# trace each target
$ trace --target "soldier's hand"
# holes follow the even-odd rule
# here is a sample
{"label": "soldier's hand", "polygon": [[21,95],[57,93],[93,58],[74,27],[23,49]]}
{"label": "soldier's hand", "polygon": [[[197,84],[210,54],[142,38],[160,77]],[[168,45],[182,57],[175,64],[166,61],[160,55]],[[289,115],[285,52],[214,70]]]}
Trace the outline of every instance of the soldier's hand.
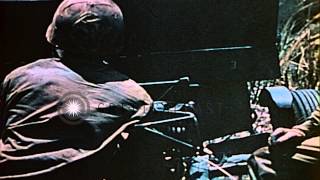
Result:
{"label": "soldier's hand", "polygon": [[269,139],[269,145],[283,144],[284,143],[289,141],[293,141],[301,139],[306,136],[304,132],[298,129],[290,128],[292,129],[286,128],[277,128],[271,135]]}

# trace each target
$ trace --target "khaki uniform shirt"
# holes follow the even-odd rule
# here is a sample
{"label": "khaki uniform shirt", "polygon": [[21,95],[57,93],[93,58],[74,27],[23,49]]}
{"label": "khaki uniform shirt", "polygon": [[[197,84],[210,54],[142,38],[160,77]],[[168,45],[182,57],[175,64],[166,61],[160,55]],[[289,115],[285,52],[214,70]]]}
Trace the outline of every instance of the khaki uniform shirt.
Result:
{"label": "khaki uniform shirt", "polygon": [[299,129],[306,133],[307,137],[315,136],[320,134],[320,106],[318,106],[316,110],[312,113],[311,117],[309,118],[303,123],[299,125],[294,126],[293,128]]}

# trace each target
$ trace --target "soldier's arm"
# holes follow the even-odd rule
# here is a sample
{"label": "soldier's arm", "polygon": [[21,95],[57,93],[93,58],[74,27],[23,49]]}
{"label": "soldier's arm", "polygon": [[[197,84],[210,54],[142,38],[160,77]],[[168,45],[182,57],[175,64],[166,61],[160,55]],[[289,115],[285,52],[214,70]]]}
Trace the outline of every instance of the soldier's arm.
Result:
{"label": "soldier's arm", "polygon": [[303,131],[306,135],[306,137],[310,137],[315,136],[320,134],[320,106],[317,107],[317,108],[307,120],[303,123],[299,125],[294,126],[293,129],[297,129]]}

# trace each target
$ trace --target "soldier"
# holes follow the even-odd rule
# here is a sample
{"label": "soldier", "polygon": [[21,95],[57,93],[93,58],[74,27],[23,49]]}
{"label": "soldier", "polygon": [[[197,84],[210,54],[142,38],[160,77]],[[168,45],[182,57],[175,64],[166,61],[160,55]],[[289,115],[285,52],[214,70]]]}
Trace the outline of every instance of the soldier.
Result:
{"label": "soldier", "polygon": [[126,127],[136,122],[147,114],[153,101],[143,88],[123,74],[113,69],[108,63],[106,58],[111,58],[120,51],[123,37],[123,16],[119,7],[110,0],[65,0],[59,6],[47,31],[46,35],[48,42],[54,45],[60,58],[53,58],[41,59],[16,69],[7,75],[1,86],[0,129],[0,179],[13,179],[17,178],[32,179],[100,179],[107,178],[112,170],[111,160],[118,144],[120,135]]}
{"label": "soldier", "polygon": [[291,128],[277,128],[271,135],[269,139],[269,147],[263,147],[255,152],[249,161],[250,165],[258,178],[259,179],[267,180],[282,179],[306,179],[310,180],[314,179],[318,179],[318,172],[320,169],[320,119],[320,106],[314,111],[310,117],[306,119],[304,123],[294,126]]}

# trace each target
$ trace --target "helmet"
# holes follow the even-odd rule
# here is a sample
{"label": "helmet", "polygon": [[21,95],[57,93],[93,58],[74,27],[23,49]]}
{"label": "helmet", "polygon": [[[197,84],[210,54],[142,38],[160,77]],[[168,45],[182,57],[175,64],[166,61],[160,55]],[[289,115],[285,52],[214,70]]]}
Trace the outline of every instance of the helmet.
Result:
{"label": "helmet", "polygon": [[47,41],[55,46],[59,49],[77,54],[83,54],[99,56],[106,56],[115,54],[119,52],[123,38],[123,30],[124,26],[122,13],[119,7],[111,0],[65,0],[60,4],[55,13],[52,22],[49,26],[46,33]]}

